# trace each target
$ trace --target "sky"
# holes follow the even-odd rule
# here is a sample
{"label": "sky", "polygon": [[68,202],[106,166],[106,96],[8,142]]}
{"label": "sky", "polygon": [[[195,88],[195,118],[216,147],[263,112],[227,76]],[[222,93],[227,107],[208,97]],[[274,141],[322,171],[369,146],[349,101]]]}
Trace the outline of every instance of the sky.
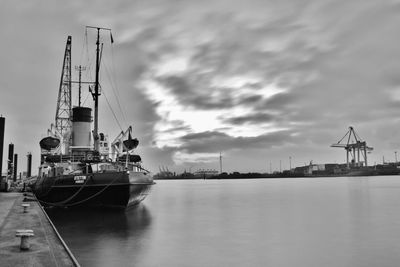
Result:
{"label": "sky", "polygon": [[[85,26],[89,25],[111,28],[114,42],[111,46],[109,32],[103,32],[101,37],[104,44],[101,79],[103,97],[100,101],[100,131],[107,132],[110,140],[129,125],[133,125],[133,135],[141,141],[136,152],[142,156],[143,166],[156,173],[162,167],[177,172],[202,169],[219,169],[219,154],[223,159],[223,171],[266,172],[312,163],[345,163],[346,157],[344,149],[329,147],[338,142],[351,125],[374,151],[368,155],[370,164],[395,161],[395,152],[400,149],[400,30],[400,0],[250,0],[246,1],[230,0],[146,0],[85,1],[1,0],[0,6],[0,112],[6,119],[5,150],[3,158],[7,158],[7,145],[12,142],[19,157],[20,172],[26,170],[26,154],[32,151],[35,170],[38,165],[40,152],[38,143],[54,121],[64,52],[67,36],[72,35],[72,54],[73,80],[78,78],[74,65],[88,66],[83,79],[93,79],[90,63],[94,56],[94,35],[92,31],[85,32]],[[81,94],[86,105],[92,105],[86,86]],[[73,88],[73,101],[77,105],[77,86]]]}

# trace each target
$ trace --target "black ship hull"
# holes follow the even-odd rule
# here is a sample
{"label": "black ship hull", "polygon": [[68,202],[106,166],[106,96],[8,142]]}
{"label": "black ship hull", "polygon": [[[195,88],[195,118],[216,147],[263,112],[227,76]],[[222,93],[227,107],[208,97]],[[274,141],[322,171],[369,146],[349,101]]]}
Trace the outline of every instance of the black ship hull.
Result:
{"label": "black ship hull", "polygon": [[123,208],[140,203],[147,195],[153,183],[152,179],[147,180],[142,178],[136,179],[125,172],[114,172],[112,173],[100,173],[85,175],[74,175],[54,177],[43,177],[39,178],[34,186],[33,190],[38,200],[43,206],[66,207],[116,207]]}

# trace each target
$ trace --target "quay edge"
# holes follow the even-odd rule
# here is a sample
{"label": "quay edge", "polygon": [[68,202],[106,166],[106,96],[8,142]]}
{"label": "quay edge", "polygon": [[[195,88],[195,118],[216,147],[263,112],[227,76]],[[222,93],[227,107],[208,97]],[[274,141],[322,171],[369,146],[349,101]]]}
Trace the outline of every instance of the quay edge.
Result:
{"label": "quay edge", "polygon": [[[35,199],[33,195],[29,194],[25,196],[21,193],[10,192],[8,193],[0,193],[0,255],[2,266],[75,266],[79,267],[79,264],[58,233],[48,216]],[[34,231],[34,237],[30,239],[31,246],[29,251],[20,251],[19,246],[20,242],[19,238],[15,237],[15,232],[20,229],[29,229]],[[28,213],[23,213],[22,203],[29,203]]]}

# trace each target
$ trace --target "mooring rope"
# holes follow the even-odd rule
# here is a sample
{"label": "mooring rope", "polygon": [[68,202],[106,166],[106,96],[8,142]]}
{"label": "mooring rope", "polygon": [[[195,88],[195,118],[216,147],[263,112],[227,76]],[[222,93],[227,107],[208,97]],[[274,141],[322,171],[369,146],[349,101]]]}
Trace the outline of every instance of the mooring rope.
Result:
{"label": "mooring rope", "polygon": [[95,197],[103,192],[115,182],[121,176],[117,176],[108,184],[101,190],[92,195],[85,199],[69,204],[59,204],[61,203],[65,203],[71,200],[72,199],[82,191],[89,179],[87,179],[85,183],[79,188],[79,190],[70,197],[65,200],[58,202],[53,202],[55,203],[43,201],[38,199],[38,201],[47,205],[52,206],[72,206],[77,205],[84,202],[89,200]]}
{"label": "mooring rope", "polygon": [[[90,179],[86,179],[85,183],[70,197],[62,201],[52,203],[39,200],[41,202],[47,204],[51,204],[53,206],[65,206],[61,204],[64,203],[65,203],[71,200],[72,199],[81,192],[88,181]],[[47,195],[52,189],[52,187],[50,187],[49,192],[48,190]],[[53,184],[54,186],[54,183]]]}
{"label": "mooring rope", "polygon": [[[52,187],[55,183],[56,179],[52,179],[53,182],[48,191],[44,194],[42,195],[48,195],[49,193],[52,189]],[[87,168],[87,166],[86,166],[79,168],[80,169],[69,171],[71,172],[67,173],[67,175],[71,174],[77,171],[78,170],[82,170]],[[87,182],[86,180],[85,184]]]}
{"label": "mooring rope", "polygon": [[117,176],[114,180],[101,190],[100,191],[85,199],[80,201],[75,202],[71,204],[65,205],[66,206],[74,206],[80,204],[89,200],[95,197],[103,192],[116,181],[119,177]]}

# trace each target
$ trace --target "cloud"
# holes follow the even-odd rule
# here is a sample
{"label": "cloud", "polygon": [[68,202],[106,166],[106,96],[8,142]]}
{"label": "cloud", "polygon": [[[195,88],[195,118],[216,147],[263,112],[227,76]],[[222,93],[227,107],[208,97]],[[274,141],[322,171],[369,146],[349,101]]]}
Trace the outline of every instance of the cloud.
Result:
{"label": "cloud", "polygon": [[[400,53],[398,31],[400,6],[398,1],[350,0],[305,1],[297,0],[250,0],[245,2],[236,0],[200,1],[155,1],[135,2],[119,0],[89,9],[89,3],[73,3],[55,2],[50,5],[5,1],[0,12],[3,41],[0,51],[2,66],[0,74],[1,95],[0,106],[10,122],[27,120],[33,135],[38,136],[45,131],[53,118],[47,114],[54,114],[65,39],[68,34],[73,34],[73,64],[79,61],[80,37],[86,24],[108,25],[112,28],[115,42],[113,56],[104,50],[104,61],[110,71],[115,62],[118,75],[120,98],[125,114],[122,124],[132,124],[144,150],[156,160],[163,161],[161,154],[170,165],[180,157],[180,164],[222,150],[228,153],[241,149],[243,155],[258,154],[261,162],[263,148],[273,150],[275,154],[287,154],[289,150],[305,154],[307,160],[311,152],[321,153],[351,125],[373,145],[381,148],[374,151],[381,154],[391,153],[397,143],[400,81],[398,77]],[[109,119],[100,125],[111,132],[119,132],[117,125]],[[23,143],[24,138],[16,129],[8,134],[16,139],[15,143]],[[112,98],[112,90],[104,84],[106,96]],[[49,106],[38,108],[37,103],[48,102]],[[29,150],[35,150],[36,142],[28,146]],[[107,109],[101,114],[111,115]],[[103,71],[102,78],[108,76]]]}
{"label": "cloud", "polygon": [[[269,2],[250,1],[245,9],[240,10],[242,4],[236,3],[231,6],[235,11],[223,9],[225,2],[221,1],[202,8],[195,16],[187,7],[195,3],[186,5],[174,13],[174,18],[166,11],[154,21],[146,20],[148,31],[136,35],[135,43],[150,55],[146,74],[140,78],[149,81],[146,92],[148,97],[158,104],[157,115],[163,119],[155,124],[160,128],[167,128],[171,120],[182,119],[185,123],[184,129],[177,127],[179,134],[173,136],[177,149],[191,153],[207,153],[207,149],[215,152],[217,147],[230,150],[244,143],[249,147],[268,144],[261,141],[275,131],[284,139],[292,140],[290,135],[281,133],[279,129],[286,129],[304,139],[302,143],[328,145],[351,124],[359,125],[362,130],[367,130],[368,123],[381,120],[397,111],[395,104],[389,97],[397,82],[395,73],[398,64],[392,60],[394,54],[398,53],[390,40],[394,37],[394,13],[390,4],[367,1],[359,9],[357,1],[328,1],[324,2],[314,1],[301,2],[285,1],[275,7]],[[186,138],[198,133],[216,133],[207,139],[199,138],[214,145],[210,146]],[[279,139],[276,144],[284,149],[284,142]],[[256,124],[257,128],[240,128]],[[151,85],[157,85],[157,90],[149,89]],[[218,133],[217,129],[224,129],[224,134]],[[384,87],[386,91],[379,91],[378,87]],[[384,68],[377,71],[377,64]],[[174,131],[171,124],[168,131]],[[198,121],[203,121],[201,128]],[[161,133],[156,139],[162,138]],[[385,61],[390,63],[387,67]]]}

